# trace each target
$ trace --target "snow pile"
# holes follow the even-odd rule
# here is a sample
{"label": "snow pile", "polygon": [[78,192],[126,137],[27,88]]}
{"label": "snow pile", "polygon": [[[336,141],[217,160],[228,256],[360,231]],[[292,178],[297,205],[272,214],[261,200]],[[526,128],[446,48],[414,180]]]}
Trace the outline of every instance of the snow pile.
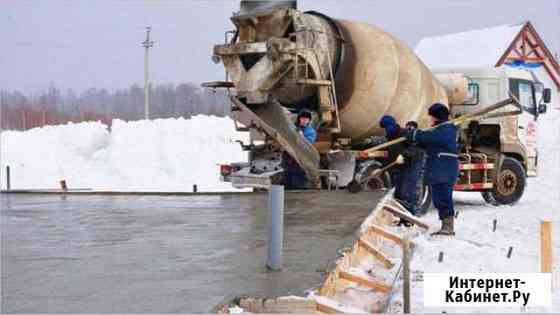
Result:
{"label": "snow pile", "polygon": [[[528,186],[521,201],[514,206],[494,207],[487,205],[477,193],[455,193],[455,204],[460,213],[456,223],[456,238],[431,237],[424,234],[412,240],[418,245],[411,262],[412,282],[412,311],[421,313],[464,312],[560,312],[560,248],[560,111],[552,110],[539,118],[539,177],[528,179]],[[553,249],[555,257],[553,278],[555,290],[553,292],[553,306],[549,308],[467,308],[463,307],[445,308],[423,307],[423,282],[422,273],[449,272],[540,272],[539,250],[540,238],[540,220],[553,220]],[[389,312],[402,312],[402,288],[398,286]],[[422,218],[434,227],[440,227],[436,211],[432,211]],[[443,263],[438,262],[439,251],[444,253]],[[511,258],[506,258],[509,247],[513,247]],[[497,230],[493,232],[493,220],[497,220]]]}
{"label": "snow pile", "polygon": [[190,191],[195,183],[200,191],[222,191],[233,190],[230,184],[220,182],[218,164],[224,163],[244,161],[248,158],[235,140],[247,140],[248,134],[236,132],[231,119],[208,116],[196,116],[191,119],[162,119],[128,122],[114,120],[110,132],[107,127],[99,122],[92,122],[42,127],[23,132],[11,131],[3,131],[1,137],[1,188],[6,189],[5,166],[9,165],[11,169],[11,189],[30,189],[59,188],[59,181],[63,179],[67,181],[69,188],[89,188],[97,190],[138,191]]}

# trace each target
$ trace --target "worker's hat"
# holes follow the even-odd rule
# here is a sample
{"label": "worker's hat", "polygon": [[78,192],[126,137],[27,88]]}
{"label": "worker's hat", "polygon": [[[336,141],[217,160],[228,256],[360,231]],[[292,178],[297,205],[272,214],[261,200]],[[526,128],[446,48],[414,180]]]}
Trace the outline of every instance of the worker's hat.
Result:
{"label": "worker's hat", "polygon": [[435,104],[431,105],[428,111],[428,114],[433,117],[439,121],[444,121],[448,120],[449,116],[449,109],[444,105],[440,103],[433,103]]}

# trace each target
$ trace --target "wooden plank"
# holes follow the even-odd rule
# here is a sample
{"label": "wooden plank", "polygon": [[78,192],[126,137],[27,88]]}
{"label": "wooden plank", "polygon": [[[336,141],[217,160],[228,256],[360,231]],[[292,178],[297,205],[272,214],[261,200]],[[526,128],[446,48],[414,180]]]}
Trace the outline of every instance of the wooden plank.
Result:
{"label": "wooden plank", "polygon": [[348,281],[350,281],[369,288],[382,293],[388,293],[391,291],[391,287],[388,285],[372,279],[369,279],[363,276],[353,273],[353,272],[341,270],[339,273],[339,277]]}
{"label": "wooden plank", "polygon": [[301,79],[296,81],[298,82],[296,83],[301,84],[313,85],[322,86],[329,86],[331,85],[331,81],[327,80],[306,79]]}
{"label": "wooden plank", "polygon": [[[391,205],[386,205],[382,208],[385,210],[402,219],[417,225],[425,229],[429,229],[429,225],[421,221],[416,217],[400,209],[397,209],[395,206]],[[395,205],[398,202],[394,201]]]}
{"label": "wooden plank", "polygon": [[377,224],[373,224],[368,228],[372,231],[379,235],[384,237],[385,238],[393,241],[401,245],[403,244],[403,239],[398,235],[386,230],[380,226],[376,225]]}
{"label": "wooden plank", "polygon": [[410,269],[410,265],[411,249],[409,240],[405,239],[403,247],[403,261],[402,265],[403,269],[403,312],[408,315],[411,311],[411,286]]}
{"label": "wooden plank", "polygon": [[541,229],[540,233],[541,239],[541,272],[546,273],[552,273],[553,267],[553,259],[552,236],[552,223],[549,221],[541,221]]}
{"label": "wooden plank", "polygon": [[546,60],[540,57],[523,57],[521,58],[507,58],[507,61],[516,61],[520,60],[524,61],[539,62],[543,62]]}
{"label": "wooden plank", "polygon": [[337,314],[344,313],[344,312],[340,310],[329,305],[323,304],[319,302],[316,302],[316,307],[317,311],[324,313],[331,314]]}
{"label": "wooden plank", "polygon": [[317,307],[316,306],[317,311],[325,313],[331,313],[329,314],[335,313],[339,314],[343,313],[358,314],[366,314],[367,312],[359,308],[349,306],[341,303],[335,300],[321,296],[315,296],[314,299],[316,303]]}
{"label": "wooden plank", "polygon": [[312,299],[307,299],[296,297],[261,298],[242,297],[239,302],[239,306],[249,313],[269,313],[267,314],[276,313],[313,313],[317,307],[316,302]]}
{"label": "wooden plank", "polygon": [[365,249],[383,264],[387,269],[391,269],[394,265],[391,261],[382,251],[366,240],[362,238],[358,239],[358,244]]}

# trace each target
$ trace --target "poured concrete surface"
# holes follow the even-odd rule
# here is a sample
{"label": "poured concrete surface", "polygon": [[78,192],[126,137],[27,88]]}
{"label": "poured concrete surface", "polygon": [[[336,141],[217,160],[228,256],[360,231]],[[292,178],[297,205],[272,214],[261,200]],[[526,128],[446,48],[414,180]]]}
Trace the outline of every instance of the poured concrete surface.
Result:
{"label": "poured concrete surface", "polygon": [[308,289],[321,284],[322,272],[337,255],[337,250],[350,242],[354,233],[381,196],[382,192],[352,194],[341,192],[286,193],[284,268],[282,272],[267,272],[264,264],[266,257],[267,194],[177,197],[18,195],[1,194],[1,312],[88,312],[159,313],[182,312],[207,312],[227,296],[246,294],[258,296],[301,295]]}

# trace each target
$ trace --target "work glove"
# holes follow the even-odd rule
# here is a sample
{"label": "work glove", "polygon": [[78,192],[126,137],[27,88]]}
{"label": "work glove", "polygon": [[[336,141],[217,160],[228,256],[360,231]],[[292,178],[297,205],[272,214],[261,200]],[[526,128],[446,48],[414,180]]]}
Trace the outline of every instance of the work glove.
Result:
{"label": "work glove", "polygon": [[368,152],[364,150],[365,151],[360,151],[358,155],[360,159],[367,160],[365,159],[369,159],[369,154]]}
{"label": "work glove", "polygon": [[387,158],[388,156],[388,152],[386,151],[380,151],[368,152],[367,150],[363,150],[358,153],[358,157],[361,159],[379,158]]}
{"label": "work glove", "polygon": [[399,154],[395,161],[396,164],[401,165],[405,163],[405,160],[403,155],[401,154]]}

